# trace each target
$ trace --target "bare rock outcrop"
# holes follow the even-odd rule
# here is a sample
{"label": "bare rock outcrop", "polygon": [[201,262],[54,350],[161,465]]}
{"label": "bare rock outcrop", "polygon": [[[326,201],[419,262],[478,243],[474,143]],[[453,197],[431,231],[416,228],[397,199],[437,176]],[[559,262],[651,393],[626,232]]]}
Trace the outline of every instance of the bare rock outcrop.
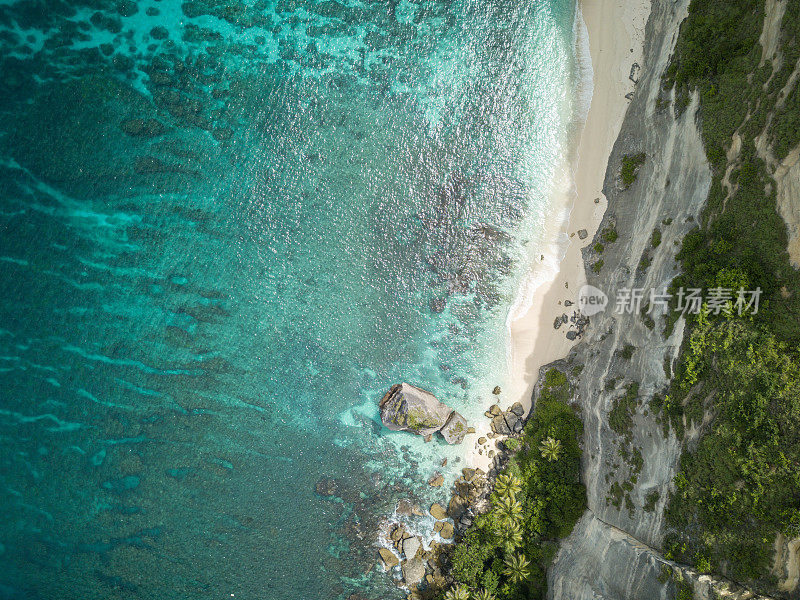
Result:
{"label": "bare rock outcrop", "polygon": [[429,436],[438,431],[449,444],[461,443],[469,430],[466,420],[462,415],[437,399],[432,393],[407,383],[393,385],[379,402],[381,420],[386,427],[394,431],[404,431],[424,436]]}
{"label": "bare rock outcrop", "polygon": [[[552,600],[628,600],[634,598],[668,599],[674,597],[674,585],[660,577],[664,560],[660,555],[664,533],[663,512],[678,464],[683,442],[664,429],[649,400],[666,389],[674,360],[683,341],[683,320],[679,321],[670,333],[663,328],[666,308],[654,307],[651,324],[638,312],[617,312],[612,306],[621,289],[663,290],[679,272],[675,257],[680,241],[695,225],[707,197],[711,175],[695,118],[699,100],[695,94],[681,116],[657,107],[661,77],[668,64],[680,24],[687,13],[689,0],[654,0],[651,7],[637,86],[609,160],[603,190],[610,204],[594,239],[583,251],[588,267],[593,245],[603,241],[603,231],[617,231],[619,238],[605,245],[602,270],[587,268],[587,283],[602,290],[612,300],[608,309],[592,317],[581,342],[571,353],[568,362],[583,367],[572,401],[580,405],[584,426],[582,478],[586,486],[588,510],[561,547],[548,573],[548,597]],[[647,157],[631,187],[622,190],[617,183],[623,155],[644,151]],[[625,393],[634,395],[626,429],[611,423],[610,412]],[[651,243],[651,234],[658,227],[664,241],[655,249]]]}

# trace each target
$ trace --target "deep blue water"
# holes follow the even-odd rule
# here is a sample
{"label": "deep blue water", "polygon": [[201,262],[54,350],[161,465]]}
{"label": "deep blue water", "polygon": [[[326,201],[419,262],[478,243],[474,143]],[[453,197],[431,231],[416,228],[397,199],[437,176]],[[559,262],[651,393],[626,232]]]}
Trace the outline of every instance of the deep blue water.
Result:
{"label": "deep blue water", "polygon": [[[242,2],[23,1],[0,4],[0,286],[0,515],[0,598],[253,598],[270,600],[403,597],[375,564],[375,528],[400,497],[444,501],[446,489],[430,490],[424,483],[444,456],[450,482],[461,467],[463,450],[381,430],[375,403],[390,384],[404,379],[424,386],[474,420],[480,418],[491,389],[506,376],[503,324],[550,212],[548,188],[563,157],[576,106],[573,0],[312,2],[293,0]],[[323,478],[334,481],[334,496],[318,495],[314,487]]]}

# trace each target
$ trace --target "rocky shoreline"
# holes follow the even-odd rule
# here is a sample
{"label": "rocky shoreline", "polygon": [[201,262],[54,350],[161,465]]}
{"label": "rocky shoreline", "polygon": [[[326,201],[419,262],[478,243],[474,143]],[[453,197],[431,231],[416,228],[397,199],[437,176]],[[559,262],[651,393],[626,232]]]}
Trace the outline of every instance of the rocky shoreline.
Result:
{"label": "rocky shoreline", "polygon": [[[453,484],[447,507],[435,502],[426,510],[406,498],[398,501],[393,515],[382,523],[378,536],[377,562],[400,586],[408,590],[407,600],[425,600],[432,598],[453,583],[447,574],[454,542],[466,532],[478,516],[489,509],[489,499],[495,479],[514,452],[504,442],[520,435],[527,420],[522,403],[516,402],[505,411],[496,403],[484,414],[490,421],[491,432],[477,440],[478,454],[486,453],[492,460],[488,473],[479,468],[463,468],[461,475]],[[382,419],[389,429],[429,436],[436,431],[447,437],[441,430],[427,431],[436,424],[416,428],[397,425],[404,422],[397,414],[405,414],[404,410],[385,410],[387,406],[402,396],[403,388],[410,394],[412,409],[420,406],[414,402],[424,397],[425,405],[436,414],[440,414],[441,408],[433,402],[435,396],[408,384],[399,384],[392,387],[380,402]],[[432,487],[441,487],[445,481],[440,473],[435,473],[427,482]],[[500,389],[495,387],[494,394],[499,395]],[[453,417],[449,416],[444,420],[449,423]],[[426,548],[425,538],[431,540]],[[418,393],[423,392],[431,397],[425,397]]]}

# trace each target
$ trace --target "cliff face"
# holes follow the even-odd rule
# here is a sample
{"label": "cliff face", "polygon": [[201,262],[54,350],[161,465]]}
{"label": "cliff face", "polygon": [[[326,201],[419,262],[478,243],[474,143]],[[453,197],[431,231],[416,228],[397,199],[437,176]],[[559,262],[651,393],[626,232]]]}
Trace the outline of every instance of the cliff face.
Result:
{"label": "cliff face", "polygon": [[[696,123],[697,97],[677,119],[670,107],[657,108],[661,76],[667,65],[690,0],[653,0],[639,81],[609,161],[603,190],[610,204],[594,242],[583,251],[587,267],[603,259],[599,273],[587,268],[588,282],[608,294],[609,304],[604,312],[594,316],[586,337],[570,356],[570,363],[583,365],[577,396],[585,426],[583,469],[589,509],[561,548],[547,577],[550,598],[597,599],[671,598],[675,590],[670,578],[664,582],[663,565],[671,566],[655,551],[662,539],[663,510],[680,455],[681,443],[671,432],[666,435],[657,415],[647,407],[653,395],[665,391],[671,366],[684,337],[681,319],[668,339],[663,337],[665,309],[657,305],[652,312],[654,327],[638,309],[619,313],[616,304],[622,289],[644,289],[641,309],[647,305],[650,291],[662,292],[678,272],[675,256],[682,238],[694,226],[708,194],[711,176]],[[635,181],[623,190],[619,170],[625,156],[646,154]],[[602,233],[615,230],[619,238],[610,244]],[[597,241],[605,245],[601,255],[593,249]],[[653,235],[658,230],[661,243]]]}
{"label": "cliff face", "polygon": [[[651,291],[662,294],[679,271],[675,257],[684,236],[694,227],[706,200],[712,179],[695,116],[699,102],[696,94],[678,118],[671,103],[658,102],[662,75],[670,61],[681,23],[687,15],[689,0],[652,0],[640,77],[607,166],[604,188],[609,207],[593,242],[584,249],[588,283],[602,290],[610,299],[605,311],[594,316],[583,342],[566,358],[567,370],[582,365],[575,398],[580,406],[584,423],[583,477],[587,488],[588,509],[569,537],[564,540],[548,574],[549,599],[598,600],[671,599],[691,586],[696,598],[762,598],[728,581],[703,575],[667,560],[659,553],[664,535],[663,514],[682,449],[697,442],[698,428],[688,428],[682,440],[660,422],[659,411],[649,408],[654,395],[664,395],[683,339],[684,322],[681,318],[665,338],[665,307],[657,304],[646,315]],[[779,164],[772,160],[779,209],[789,228],[789,249],[794,261],[798,262],[798,148]],[[796,589],[799,540],[776,539],[775,575],[781,580],[778,590]],[[782,2],[769,2],[761,43],[767,50],[775,43]],[[642,152],[645,160],[638,168],[635,180],[624,190],[620,174],[622,164],[641,161]],[[641,303],[637,305],[626,290],[643,290]],[[729,154],[739,152],[735,137]],[[617,306],[620,298],[624,298],[626,311]]]}

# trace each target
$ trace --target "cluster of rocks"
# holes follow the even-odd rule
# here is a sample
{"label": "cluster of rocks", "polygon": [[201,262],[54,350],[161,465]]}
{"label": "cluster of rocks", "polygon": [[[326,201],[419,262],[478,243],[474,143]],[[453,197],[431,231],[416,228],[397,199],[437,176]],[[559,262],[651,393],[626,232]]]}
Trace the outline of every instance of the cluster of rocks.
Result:
{"label": "cluster of rocks", "polygon": [[491,429],[495,434],[507,436],[521,432],[524,425],[523,419],[524,409],[521,403],[515,402],[507,411],[503,411],[498,404],[493,404],[485,414],[491,421]]}
{"label": "cluster of rocks", "polygon": [[451,522],[447,521],[448,517],[448,513],[442,506],[435,502],[431,507],[429,512],[436,520],[434,527],[434,532],[439,534],[442,539],[448,540],[453,538],[455,530],[454,526]]}
{"label": "cluster of rocks", "polygon": [[[433,540],[428,549],[425,548],[421,537],[410,532],[403,523],[395,523],[390,528],[388,537],[391,547],[381,547],[378,551],[381,564],[386,571],[390,571],[399,565],[401,569],[403,584],[414,591],[424,580],[427,585],[441,587],[445,584],[444,578],[439,560],[440,546],[445,545]],[[437,518],[446,519],[443,508],[437,504],[433,504],[429,513],[437,519],[436,524],[442,538],[449,539],[454,536],[453,524]],[[402,504],[410,505],[409,501],[401,500],[398,504],[397,514],[403,514]],[[414,506],[411,510],[413,514],[418,514],[418,507]]]}
{"label": "cluster of rocks", "polygon": [[[443,571],[442,556],[451,544],[457,532],[463,533],[472,523],[475,515],[488,501],[489,488],[486,474],[480,469],[463,468],[461,475],[455,483],[452,496],[447,508],[437,503],[431,504],[428,514],[435,519],[433,532],[438,534],[442,541],[432,540],[428,549],[425,548],[421,537],[409,531],[405,524],[399,522],[390,524],[387,537],[390,547],[381,547],[378,551],[380,563],[387,572],[400,565],[402,577],[400,582],[411,590],[410,598],[418,599],[420,587],[431,589],[443,589],[447,584]],[[396,513],[398,517],[424,516],[418,505],[404,499],[397,502]]]}
{"label": "cluster of rocks", "polygon": [[457,532],[464,532],[473,522],[475,515],[479,514],[486,506],[490,489],[489,480],[486,473],[479,468],[464,468],[461,475],[454,483],[453,492],[448,505],[447,514],[453,519]]}
{"label": "cluster of rocks", "polygon": [[[590,321],[589,317],[583,314],[579,311],[575,310],[570,317],[565,313],[560,316],[555,318],[554,325],[554,329],[558,329],[563,325],[568,325],[569,329],[566,334],[567,339],[571,340],[580,339],[584,332]],[[566,301],[565,306],[572,306],[572,301]]]}
{"label": "cluster of rocks", "polygon": [[[488,473],[479,468],[463,468],[460,477],[454,482],[447,508],[435,502],[424,515],[418,505],[402,499],[396,506],[397,521],[404,518],[431,516],[435,520],[432,533],[439,534],[426,551],[421,537],[408,530],[408,525],[393,521],[385,531],[387,546],[379,549],[380,564],[389,572],[399,566],[402,576],[397,582],[409,589],[408,600],[421,600],[447,587],[446,568],[452,549],[452,541],[465,533],[478,515],[488,510],[492,481],[502,469],[509,459],[509,452],[491,452],[492,464]],[[491,431],[478,439],[478,445],[485,445],[491,440],[517,436],[524,427],[524,406],[516,401],[509,409],[504,411],[496,403],[484,414],[491,419]],[[442,473],[434,472],[427,482],[431,487],[439,487],[444,484]],[[500,394],[500,388],[496,387],[492,392],[495,396]]]}
{"label": "cluster of rocks", "polygon": [[434,395],[427,391],[407,383],[393,385],[379,402],[381,420],[386,427],[394,431],[404,431],[423,436],[426,441],[430,441],[434,433],[439,433],[448,444],[460,444],[467,434],[475,432],[474,428],[469,427],[465,419],[461,414],[439,401]]}

